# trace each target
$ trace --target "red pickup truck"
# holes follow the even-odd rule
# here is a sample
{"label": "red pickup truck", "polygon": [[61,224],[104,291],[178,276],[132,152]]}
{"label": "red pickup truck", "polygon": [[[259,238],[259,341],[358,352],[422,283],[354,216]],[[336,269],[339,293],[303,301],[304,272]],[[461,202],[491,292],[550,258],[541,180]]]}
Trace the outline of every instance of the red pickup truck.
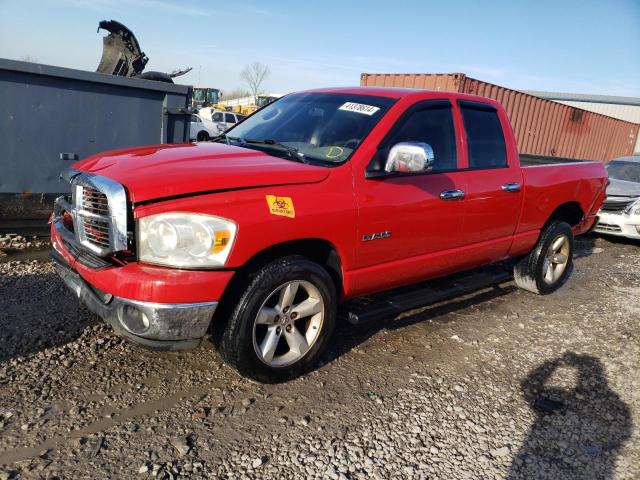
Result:
{"label": "red pickup truck", "polygon": [[212,333],[223,357],[243,375],[265,382],[285,381],[310,370],[328,343],[338,317],[338,305],[349,299],[513,258],[516,285],[543,295],[560,287],[572,269],[573,236],[591,229],[604,196],[607,179],[603,164],[587,162],[521,167],[513,132],[503,106],[493,100],[464,94],[388,88],[339,88],[290,94],[258,111],[210,143],[153,146],[106,152],[80,161],[66,174],[73,194],[57,198],[51,220],[53,253],[60,275],[90,309],[112,325],[117,332],[141,344],[160,349],[183,349],[197,346],[205,335]]}

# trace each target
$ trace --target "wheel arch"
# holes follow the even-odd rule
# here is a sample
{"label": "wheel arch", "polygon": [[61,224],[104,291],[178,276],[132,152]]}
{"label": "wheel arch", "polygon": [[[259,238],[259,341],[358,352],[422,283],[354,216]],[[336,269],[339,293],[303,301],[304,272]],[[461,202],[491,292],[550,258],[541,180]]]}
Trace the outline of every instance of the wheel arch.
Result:
{"label": "wheel arch", "polygon": [[323,266],[328,272],[335,284],[337,292],[341,295],[343,290],[343,263],[337,249],[334,244],[324,239],[316,238],[306,238],[293,240],[272,245],[254,254],[239,270],[240,271],[248,274],[278,258],[286,256],[299,255],[306,257],[315,262]]}
{"label": "wheel arch", "polygon": [[544,225],[542,230],[554,221],[563,221],[567,223],[572,227],[578,226],[583,219],[585,214],[579,202],[573,201],[566,202],[558,206],[550,215]]}
{"label": "wheel arch", "polygon": [[324,239],[316,238],[303,238],[275,244],[257,252],[236,271],[219,302],[220,307],[216,310],[210,326],[213,341],[217,344],[233,307],[244,291],[251,280],[251,274],[263,266],[279,258],[296,255],[303,256],[319,264],[325,268],[334,282],[338,298],[342,298],[344,293],[343,272],[343,262],[334,244]]}

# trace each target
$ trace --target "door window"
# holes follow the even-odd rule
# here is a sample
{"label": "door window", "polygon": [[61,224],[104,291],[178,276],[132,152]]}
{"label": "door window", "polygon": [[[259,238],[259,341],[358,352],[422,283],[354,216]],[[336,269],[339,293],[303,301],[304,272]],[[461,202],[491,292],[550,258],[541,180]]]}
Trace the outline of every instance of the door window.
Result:
{"label": "door window", "polygon": [[483,169],[507,167],[506,147],[502,127],[496,110],[489,105],[477,107],[467,105],[463,103],[461,107],[462,114],[466,131],[469,159],[469,167],[473,169]]}
{"label": "door window", "polygon": [[456,141],[451,105],[439,106],[421,108],[420,109],[399,120],[397,127],[389,139],[385,141],[385,147],[379,151],[369,170],[383,170],[387,155],[391,147],[401,142],[421,142],[429,144],[433,150],[434,156],[434,163],[432,172],[452,171],[457,169]]}
{"label": "door window", "polygon": [[230,123],[236,123],[234,115],[229,113],[225,113],[225,122]]}
{"label": "door window", "polygon": [[217,122],[222,122],[223,120],[223,116],[222,112],[215,112],[212,117],[212,121]]}

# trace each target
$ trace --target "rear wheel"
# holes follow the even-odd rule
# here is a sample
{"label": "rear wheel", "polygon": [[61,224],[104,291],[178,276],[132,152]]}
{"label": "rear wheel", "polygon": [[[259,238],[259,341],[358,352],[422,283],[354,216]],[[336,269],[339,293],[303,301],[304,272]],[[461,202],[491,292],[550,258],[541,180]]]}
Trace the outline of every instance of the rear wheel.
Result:
{"label": "rear wheel", "polygon": [[297,377],[308,371],[316,364],[330,337],[335,324],[337,305],[335,286],[328,272],[318,264],[303,257],[295,256],[277,260],[261,268],[250,277],[250,283],[240,298],[222,335],[219,347],[223,357],[243,375],[265,383],[281,382]]}
{"label": "rear wheel", "polygon": [[197,136],[197,141],[201,142],[202,141],[208,141],[210,137],[209,138],[209,134],[205,131],[200,131]]}
{"label": "rear wheel", "polygon": [[554,221],[543,230],[535,247],[529,254],[518,261],[514,268],[514,280],[517,286],[526,290],[539,294],[547,294],[556,290],[564,283],[571,271],[573,259],[574,239],[571,228],[566,222]]}

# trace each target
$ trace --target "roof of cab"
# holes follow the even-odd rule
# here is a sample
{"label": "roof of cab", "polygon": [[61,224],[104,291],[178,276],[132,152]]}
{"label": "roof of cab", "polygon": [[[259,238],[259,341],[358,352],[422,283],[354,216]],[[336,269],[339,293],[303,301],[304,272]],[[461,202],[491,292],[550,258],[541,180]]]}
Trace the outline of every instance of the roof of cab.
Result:
{"label": "roof of cab", "polygon": [[392,87],[357,87],[344,87],[322,88],[305,91],[304,93],[338,93],[360,95],[370,95],[397,99],[413,97],[423,97],[457,99],[461,99],[473,101],[480,101],[494,105],[499,104],[496,100],[476,95],[455,92],[408,88]]}

